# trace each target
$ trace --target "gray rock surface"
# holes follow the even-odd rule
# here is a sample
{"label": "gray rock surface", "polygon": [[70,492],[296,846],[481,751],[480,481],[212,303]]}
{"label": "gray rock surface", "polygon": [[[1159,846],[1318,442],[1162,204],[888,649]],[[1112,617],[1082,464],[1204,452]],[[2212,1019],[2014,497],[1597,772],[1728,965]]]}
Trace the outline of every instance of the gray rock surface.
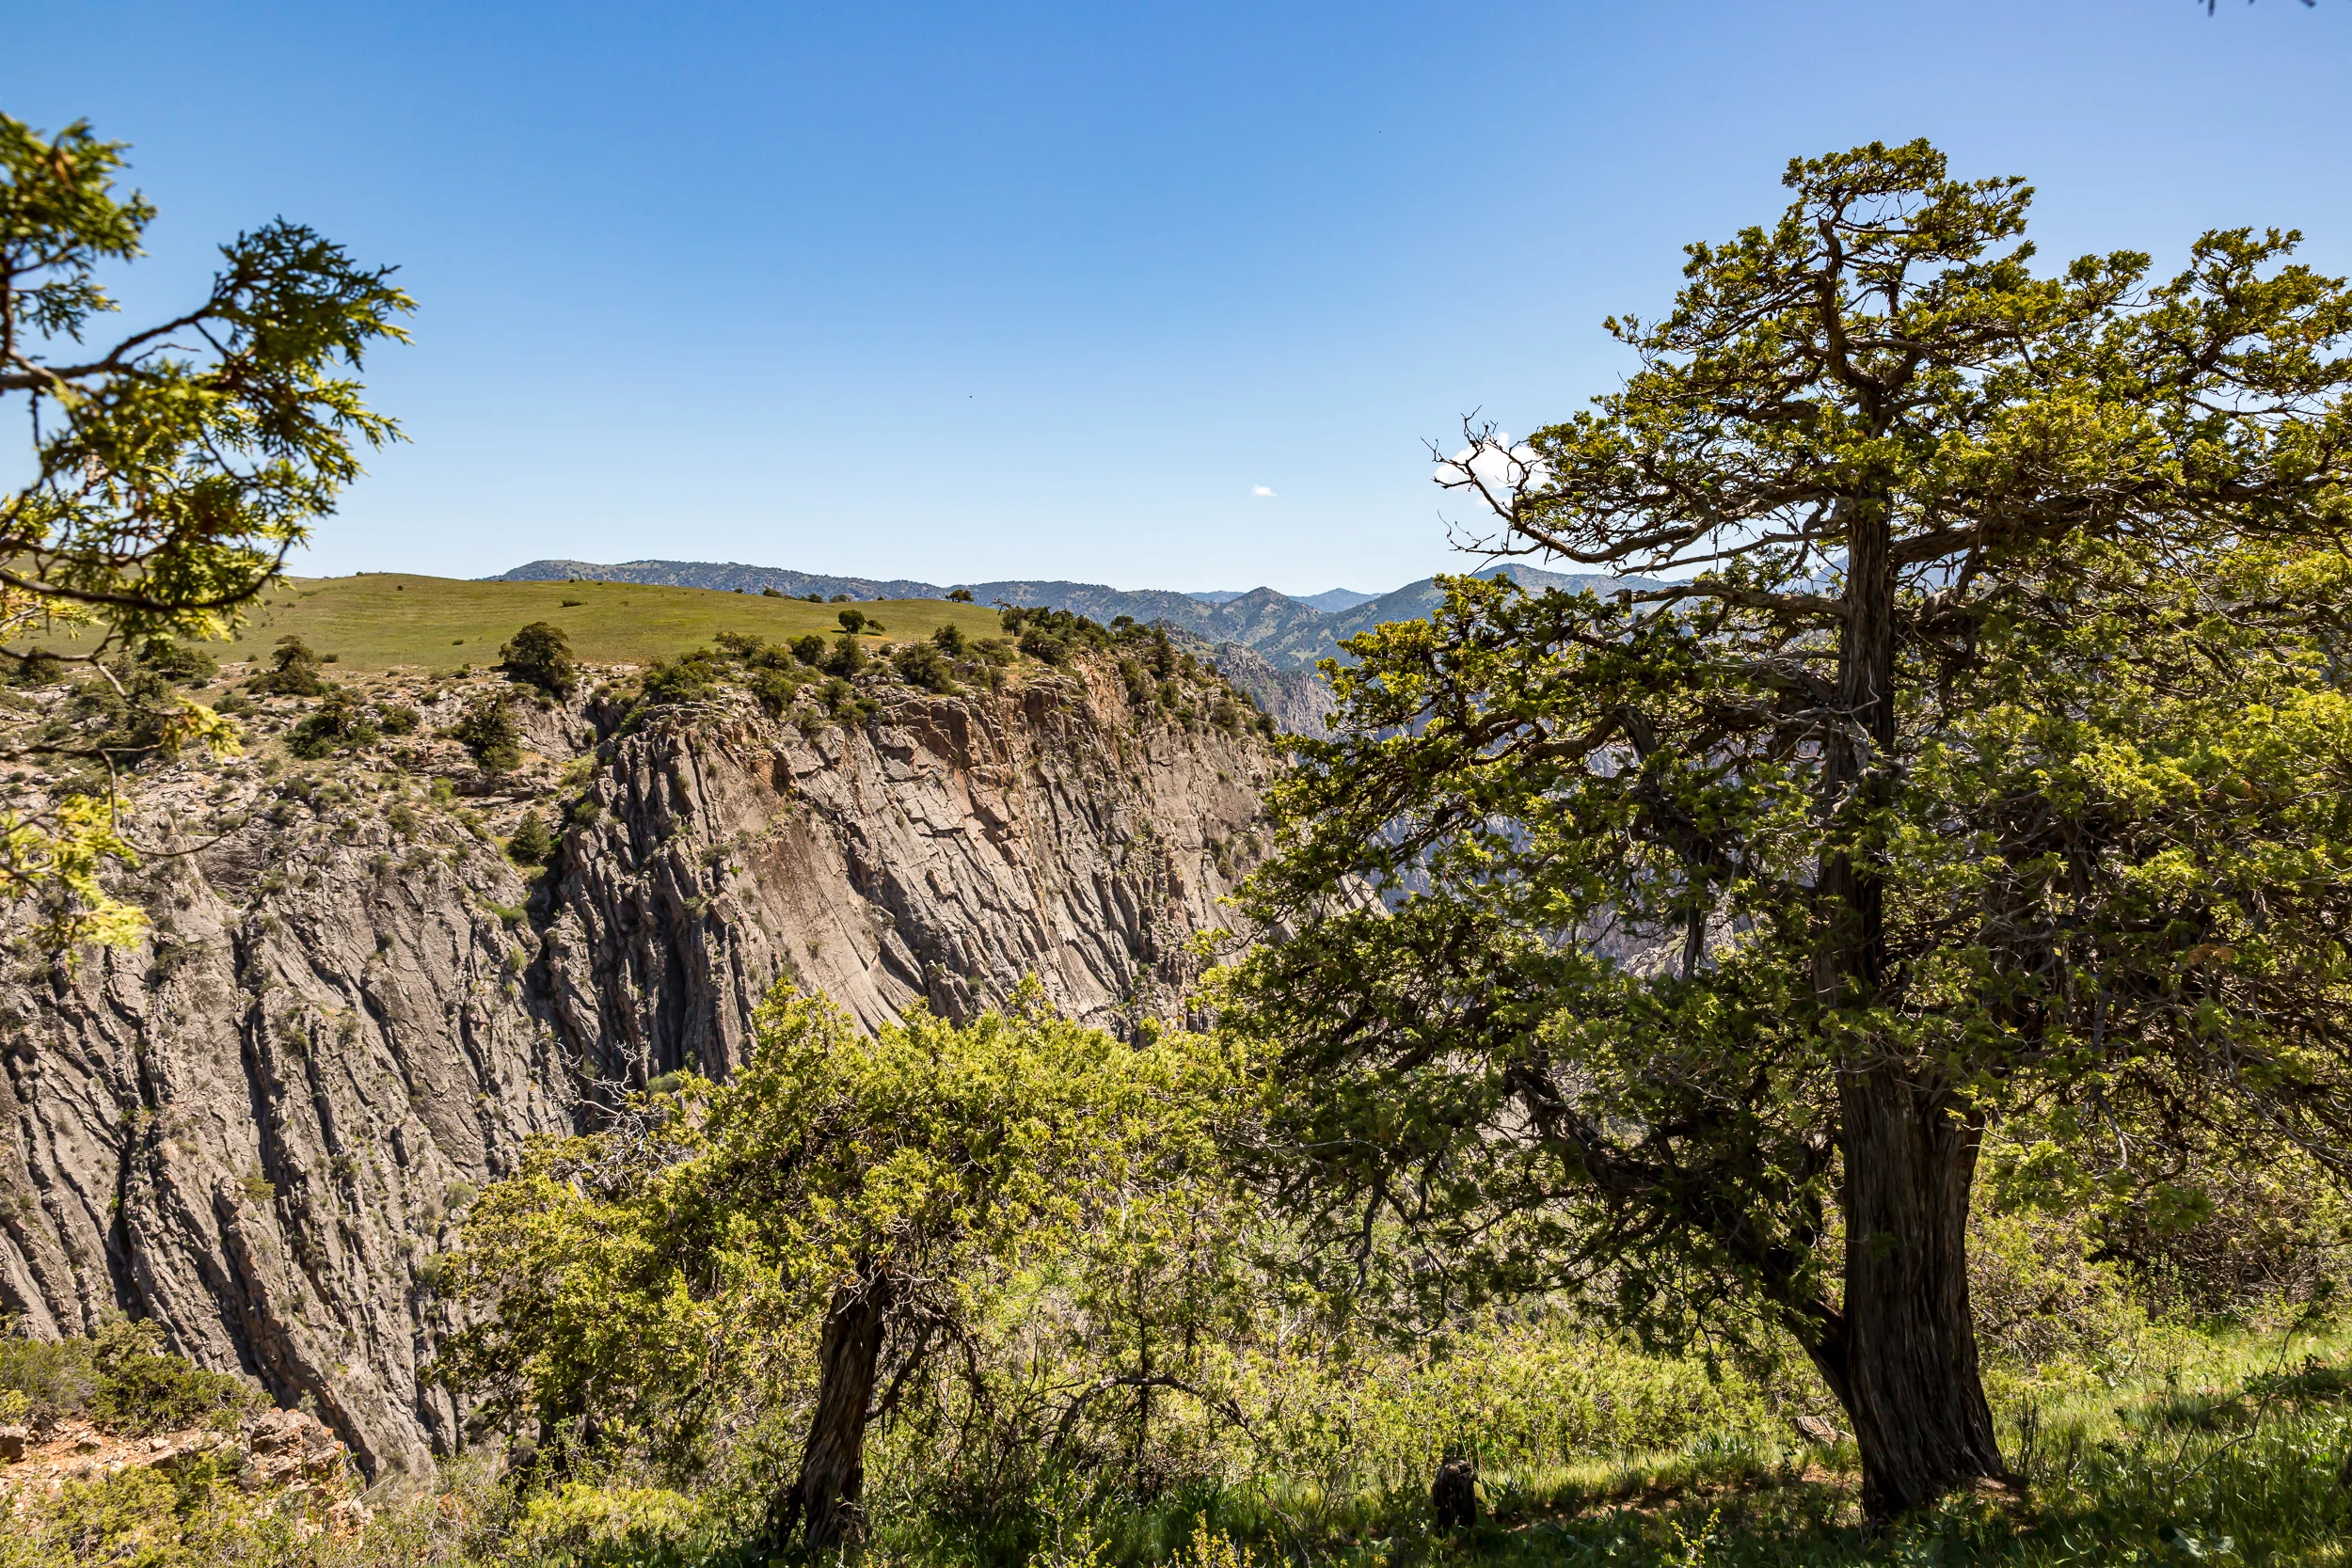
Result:
{"label": "gray rock surface", "polygon": [[[591,698],[526,713],[530,788],[472,781],[449,742],[403,749],[404,769],[349,759],[270,779],[254,767],[174,764],[138,781],[128,800],[132,836],[155,852],[127,887],[151,912],[151,940],[66,964],[19,944],[0,980],[0,1309],[41,1336],[87,1332],[113,1309],[152,1319],[198,1364],[253,1374],[284,1404],[307,1397],[370,1474],[421,1467],[458,1440],[461,1411],[427,1374],[455,1318],[434,1286],[469,1199],[511,1168],[526,1138],[581,1126],[600,1096],[682,1066],[723,1073],[743,1058],[752,1006],[781,977],[825,993],[871,1027],[918,1001],[957,1018],[989,1006],[1032,972],[1071,1015],[1114,1028],[1175,1008],[1197,963],[1185,946],[1254,857],[1257,799],[1273,753],[1259,738],[1130,709],[1115,671],[1090,670],[946,698],[887,686],[870,720],[803,733],[740,699],[644,714],[622,734]],[[536,875],[510,865],[495,839],[529,808],[567,820],[556,862]],[[427,717],[453,714],[468,693],[439,683]],[[438,771],[465,789],[421,787]]]}

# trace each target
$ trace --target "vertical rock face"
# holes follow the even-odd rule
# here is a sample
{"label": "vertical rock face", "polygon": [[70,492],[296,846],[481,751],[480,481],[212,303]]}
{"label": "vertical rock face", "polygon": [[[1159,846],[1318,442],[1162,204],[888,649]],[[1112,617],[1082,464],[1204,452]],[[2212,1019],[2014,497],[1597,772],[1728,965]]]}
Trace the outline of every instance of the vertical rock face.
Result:
{"label": "vertical rock face", "polygon": [[[162,850],[137,877],[156,931],[142,949],[90,954],[72,968],[21,953],[0,982],[0,1307],[40,1335],[86,1332],[111,1309],[151,1318],[200,1365],[249,1371],[287,1403],[307,1396],[372,1471],[421,1465],[458,1438],[458,1409],[426,1374],[453,1316],[434,1291],[437,1259],[471,1195],[505,1172],[529,1135],[574,1131],[602,1095],[683,1066],[721,1074],[743,1059],[752,1007],[778,978],[825,993],[872,1027],[919,1001],[952,1018],[986,1007],[1032,973],[1069,1014],[1116,1029],[1175,1007],[1195,962],[1185,948],[1248,863],[1268,749],[1251,736],[1133,714],[1114,676],[1053,675],[995,695],[932,696],[895,687],[864,723],[803,733],[740,703],[662,710],[599,744],[582,706],[536,716],[529,742],[543,752],[585,752],[559,856],[531,879],[506,862],[479,819],[356,768],[289,788],[175,767],[142,784],[132,803],[136,836]],[[247,825],[224,833],[207,823],[242,808]]]}

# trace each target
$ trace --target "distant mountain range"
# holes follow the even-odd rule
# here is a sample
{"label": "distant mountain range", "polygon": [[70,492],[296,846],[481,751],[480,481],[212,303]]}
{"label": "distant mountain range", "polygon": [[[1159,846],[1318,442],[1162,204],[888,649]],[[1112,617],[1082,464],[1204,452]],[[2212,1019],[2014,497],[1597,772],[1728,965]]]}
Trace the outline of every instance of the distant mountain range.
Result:
{"label": "distant mountain range", "polygon": [[[1143,623],[1162,622],[1216,644],[1233,644],[1249,649],[1276,670],[1302,670],[1333,654],[1339,641],[1385,622],[1423,618],[1442,601],[1433,579],[1423,579],[1377,595],[1339,588],[1307,597],[1292,597],[1263,587],[1243,592],[1125,591],[1100,584],[1061,581],[1003,581],[941,585],[919,581],[826,576],[744,564],[646,560],[613,564],[542,559],[510,570],[495,580],[558,580],[579,578],[756,593],[769,588],[791,596],[845,594],[855,599],[943,597],[954,588],[967,589],[978,603],[1068,609],[1105,624],[1122,614]],[[1506,576],[1530,588],[1607,589],[1624,584],[1611,577],[1550,573],[1512,562],[1484,568],[1477,576]]]}

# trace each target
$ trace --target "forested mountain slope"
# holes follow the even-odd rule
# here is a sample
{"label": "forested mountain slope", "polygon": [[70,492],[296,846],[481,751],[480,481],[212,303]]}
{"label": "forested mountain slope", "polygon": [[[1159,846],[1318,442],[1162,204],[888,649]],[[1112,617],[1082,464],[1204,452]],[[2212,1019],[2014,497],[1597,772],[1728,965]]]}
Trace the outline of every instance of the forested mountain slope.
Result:
{"label": "forested mountain slope", "polygon": [[[494,581],[546,581],[574,578],[759,593],[771,587],[787,595],[846,594],[855,598],[938,598],[960,585],[982,607],[997,603],[1071,610],[1106,624],[1121,614],[1144,624],[1162,623],[1216,644],[1232,643],[1250,649],[1277,669],[1306,669],[1337,652],[1337,642],[1385,622],[1424,617],[1443,599],[1432,579],[1423,579],[1375,596],[1338,590],[1297,599],[1263,587],[1236,594],[1206,597],[1165,590],[1120,590],[1100,584],[1059,580],[1006,580],[943,586],[913,580],[831,577],[742,564],[647,560],[610,565],[567,560],[542,560],[514,568]],[[1546,572],[1511,562],[1480,568],[1479,576],[1508,576],[1530,588],[1609,589],[1618,578]]]}

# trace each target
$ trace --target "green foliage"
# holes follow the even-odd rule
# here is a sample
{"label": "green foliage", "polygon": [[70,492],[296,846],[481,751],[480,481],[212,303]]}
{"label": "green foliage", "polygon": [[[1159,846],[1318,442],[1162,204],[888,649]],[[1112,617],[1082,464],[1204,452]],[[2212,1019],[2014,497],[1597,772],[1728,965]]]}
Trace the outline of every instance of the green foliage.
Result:
{"label": "green foliage", "polygon": [[826,643],[821,634],[808,632],[792,639],[790,648],[795,657],[803,664],[813,667],[821,667],[825,657]]}
{"label": "green foliage", "polygon": [[1057,665],[1067,662],[1076,650],[1109,648],[1112,639],[1107,629],[1077,612],[1037,607],[1007,607],[999,612],[1004,630],[1016,638],[1019,651],[1048,664]]}
{"label": "green foliage", "polygon": [[382,734],[389,736],[403,736],[415,733],[421,725],[421,716],[415,706],[403,703],[395,703],[379,707],[374,720]]}
{"label": "green foliage", "polygon": [[378,727],[364,715],[358,698],[346,688],[329,688],[314,711],[300,721],[288,735],[287,749],[295,758],[319,759],[336,752],[356,749],[372,743],[379,736]]}
{"label": "green foliage", "polygon": [[836,617],[840,626],[846,633],[854,636],[866,629],[867,618],[863,610],[853,608],[839,610]]}
{"label": "green foliage", "polygon": [[[0,500],[0,648],[52,631],[89,631],[94,660],[111,646],[221,637],[358,470],[355,449],[397,438],[395,426],[362,404],[356,372],[369,346],[404,336],[396,322],[412,305],[383,269],[364,269],[311,230],[278,219],[221,247],[222,264],[203,300],[152,328],[99,333],[115,309],[99,269],[136,260],[155,209],[142,195],[117,191],[123,149],[73,123],[52,138],[0,114],[0,409],[9,429],[30,431],[30,446]],[[145,920],[100,887],[95,868],[130,858],[111,816],[58,807],[37,815],[0,809],[0,897],[40,900],[39,934],[56,945],[136,940]],[[145,696],[130,728],[151,731],[161,752],[198,740],[225,752],[236,737],[211,711],[164,689]],[[47,663],[13,655],[21,673],[39,673]]]}
{"label": "green foliage", "polygon": [[222,1417],[230,1418],[266,1405],[259,1392],[238,1377],[199,1370],[183,1358],[164,1352],[161,1329],[151,1322],[116,1319],[103,1325],[92,1338],[49,1341],[0,1336],[0,1391],[24,1394],[35,1419],[87,1418],[103,1431],[132,1436],[195,1427]]}
{"label": "green foliage", "polygon": [[506,847],[508,857],[519,865],[544,865],[557,850],[558,841],[546,821],[535,809],[525,813]]}
{"label": "green foliage", "polygon": [[520,735],[504,694],[488,690],[473,698],[451,732],[485,771],[495,774],[510,771],[521,765]]}
{"label": "green foliage", "polygon": [[[2018,182],[1955,182],[1918,143],[1791,165],[1795,201],[1777,224],[1692,250],[1685,287],[1663,320],[1612,323],[1642,368],[1593,410],[1511,447],[1481,431],[1441,477],[1490,508],[1502,543],[1645,578],[1605,599],[1459,578],[1438,615],[1359,637],[1333,675],[1342,730],[1273,793],[1279,852],[1250,884],[1250,913],[1285,936],[1243,967],[1228,1018],[1279,1052],[1271,1170],[1303,1199],[1338,1281],[1366,1265],[1368,1300],[1428,1306],[1450,1292],[1589,1289],[1627,1325],[1671,1339],[1750,1307],[1787,1326],[1846,1391],[1855,1350],[1926,1357],[1926,1324],[1966,1355],[1953,1291],[1937,1313],[1900,1315],[1959,1267],[1976,1142],[1994,1114],[2032,1115],[2097,1184],[2160,1181],[2204,1148],[2352,1148],[2349,959],[2337,934],[2352,917],[2352,705],[2337,682],[2352,420],[2344,402],[2352,293],[2289,262],[2293,235],[2208,234],[2181,276],[2149,287],[2146,257],[2120,253],[2035,276]],[[1904,1506],[1992,1462],[1979,1450],[1898,1476],[1892,1415],[1862,1409],[1877,1506]],[[1960,1386],[1906,1418],[1974,1423]],[[1899,1219],[1901,1182],[1951,1196]]]}
{"label": "green foliage", "polygon": [[941,694],[949,694],[959,689],[950,662],[936,643],[926,641],[898,644],[891,652],[892,664],[899,678],[914,686]]}
{"label": "green foliage", "polygon": [[181,685],[201,685],[218,674],[219,662],[200,646],[162,638],[151,638],[138,649],[138,661],[166,679]]}
{"label": "green foliage", "polygon": [[546,621],[535,621],[522,627],[499,652],[504,670],[513,680],[532,686],[557,699],[568,698],[578,682],[578,672],[567,639],[562,629]]}
{"label": "green foliage", "polygon": [[864,671],[868,661],[865,646],[856,636],[846,631],[837,637],[822,666],[829,673],[843,679],[854,678]]}
{"label": "green foliage", "polygon": [[297,635],[288,634],[278,639],[270,669],[253,675],[246,683],[249,689],[265,693],[297,696],[318,696],[326,689],[316,653]]}
{"label": "green foliage", "polygon": [[1121,1386],[1032,1389],[1009,1417],[976,1352],[993,1333],[1020,1333],[1018,1305],[1051,1296],[1078,1321],[1148,1302],[1141,1332],[1166,1334],[1157,1368],[1179,1374],[1189,1367],[1178,1346],[1214,1334],[1215,1309],[1166,1282],[1180,1255],[1223,1258],[1212,1129],[1231,1106],[1232,1066],[1208,1042],[1183,1036],[1135,1048],[1052,1017],[1032,987],[1011,1007],[960,1028],[918,1013],[869,1038],[835,1010],[782,990],[759,1010],[752,1059],[723,1085],[681,1076],[630,1102],[605,1134],[535,1145],[518,1173],[484,1193],[468,1218],[458,1266],[464,1293],[498,1308],[452,1345],[449,1369],[498,1421],[557,1433],[596,1431],[686,1475],[710,1463],[719,1447],[804,1410],[814,1392],[816,1335],[845,1288],[883,1292],[894,1348],[889,1405],[940,1432],[1014,1425],[1035,1442],[1048,1420],[1073,1435],[1116,1418]]}
{"label": "green foliage", "polygon": [[698,650],[673,661],[654,660],[641,679],[644,704],[652,707],[690,705],[711,701],[725,672],[722,660],[708,650]]}
{"label": "green foliage", "polygon": [[749,688],[754,697],[771,714],[781,714],[791,706],[803,685],[802,677],[787,671],[762,667],[752,672]]}
{"label": "green foliage", "polygon": [[65,711],[74,722],[81,747],[57,746],[59,754],[102,754],[119,764],[176,749],[182,736],[165,707],[171,696],[167,677],[142,662],[126,657],[103,662],[99,674],[72,684]]}

